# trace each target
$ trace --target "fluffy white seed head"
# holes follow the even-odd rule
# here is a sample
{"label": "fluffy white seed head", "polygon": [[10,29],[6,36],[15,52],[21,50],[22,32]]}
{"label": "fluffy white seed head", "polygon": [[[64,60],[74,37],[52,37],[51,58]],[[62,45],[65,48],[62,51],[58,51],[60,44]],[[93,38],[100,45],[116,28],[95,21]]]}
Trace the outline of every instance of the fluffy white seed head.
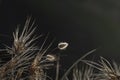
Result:
{"label": "fluffy white seed head", "polygon": [[46,57],[48,57],[46,59],[50,61],[55,61],[56,59],[57,58],[53,55],[48,54]]}
{"label": "fluffy white seed head", "polygon": [[58,49],[63,50],[65,50],[68,46],[69,44],[66,42],[60,42],[58,45]]}

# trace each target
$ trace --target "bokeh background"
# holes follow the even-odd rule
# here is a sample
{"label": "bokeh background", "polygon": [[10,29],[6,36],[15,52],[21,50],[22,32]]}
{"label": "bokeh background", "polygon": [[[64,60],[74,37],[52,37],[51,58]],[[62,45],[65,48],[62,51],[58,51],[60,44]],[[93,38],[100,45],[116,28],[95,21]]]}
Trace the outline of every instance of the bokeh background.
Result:
{"label": "bokeh background", "polygon": [[98,50],[94,53],[90,55],[95,57],[98,56],[102,56],[106,58],[114,60],[119,62],[120,60],[120,9],[120,0],[0,0],[0,44],[2,43],[9,44],[12,40],[12,33],[15,29],[18,23],[19,24],[24,24],[25,21],[27,16],[30,15],[36,20],[36,24],[38,25],[38,32],[47,34],[49,31],[53,38],[55,37],[58,42],[63,41],[69,42],[69,46],[66,51],[65,51],[61,54],[67,55],[62,57],[64,67],[70,66],[71,64],[87,52],[93,49],[98,48]]}

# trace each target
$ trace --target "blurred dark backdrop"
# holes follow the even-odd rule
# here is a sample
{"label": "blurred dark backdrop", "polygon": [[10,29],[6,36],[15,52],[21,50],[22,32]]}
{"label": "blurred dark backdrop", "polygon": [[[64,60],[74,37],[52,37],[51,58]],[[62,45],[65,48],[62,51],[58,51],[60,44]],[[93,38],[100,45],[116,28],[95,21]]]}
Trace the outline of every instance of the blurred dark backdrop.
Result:
{"label": "blurred dark backdrop", "polygon": [[96,52],[91,55],[94,56],[98,56],[100,55],[106,58],[116,59],[114,60],[119,61],[120,61],[119,56],[120,58],[120,1],[118,0],[0,0],[0,40],[1,44],[2,42],[6,43],[12,40],[9,38],[12,34],[12,31],[14,31],[17,24],[24,24],[25,20],[28,15],[32,15],[35,20],[36,18],[36,23],[38,26],[38,32],[42,33],[46,33],[49,32],[55,37],[58,42],[63,41],[65,41],[69,43],[68,49],[62,53],[68,56],[63,57],[64,62],[62,63],[67,63],[70,65],[76,60],[84,54],[89,51],[96,48],[99,48]]}

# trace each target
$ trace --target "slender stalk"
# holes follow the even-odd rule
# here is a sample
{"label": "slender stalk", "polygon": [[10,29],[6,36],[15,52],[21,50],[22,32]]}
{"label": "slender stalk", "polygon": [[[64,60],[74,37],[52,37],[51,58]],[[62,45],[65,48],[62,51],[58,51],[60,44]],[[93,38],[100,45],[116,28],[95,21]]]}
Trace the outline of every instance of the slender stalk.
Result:
{"label": "slender stalk", "polygon": [[71,70],[72,69],[73,69],[75,65],[76,65],[83,59],[90,54],[96,51],[96,49],[94,49],[90,51],[77,60],[66,72],[61,79],[62,80],[64,80]]}
{"label": "slender stalk", "polygon": [[[56,68],[56,79],[54,80],[58,80],[59,78],[59,64],[60,56],[58,56],[58,58]],[[59,53],[59,55],[60,55],[60,54]]]}

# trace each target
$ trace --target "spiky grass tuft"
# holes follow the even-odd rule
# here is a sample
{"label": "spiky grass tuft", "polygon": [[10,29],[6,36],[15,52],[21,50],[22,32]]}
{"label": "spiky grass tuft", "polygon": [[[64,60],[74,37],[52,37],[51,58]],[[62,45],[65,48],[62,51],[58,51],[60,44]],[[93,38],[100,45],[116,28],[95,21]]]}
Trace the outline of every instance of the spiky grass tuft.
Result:
{"label": "spiky grass tuft", "polygon": [[82,60],[83,62],[89,65],[98,70],[100,71],[94,76],[96,76],[96,80],[120,80],[120,66],[118,65],[114,62],[112,63],[114,64],[111,63],[106,59],[102,57],[100,57],[100,62],[96,62],[87,60]]}
{"label": "spiky grass tuft", "polygon": [[0,75],[0,80],[45,80],[49,78],[50,80],[50,78],[45,71],[47,69],[52,66],[55,66],[54,62],[58,61],[56,60],[57,56],[55,56],[51,54],[47,54],[48,52],[48,51],[52,45],[54,40],[51,42],[50,42],[48,46],[44,45],[47,43],[48,35],[46,37],[44,40],[44,41],[40,47],[35,44],[37,39],[40,37],[41,37],[41,35],[39,36],[35,35],[36,26],[35,28],[34,25],[34,21],[31,25],[31,17],[30,17],[26,20],[24,28],[21,33],[19,30],[19,28],[18,26],[15,32],[13,32],[13,43],[12,47],[6,46],[6,49],[1,49],[1,51],[7,50],[6,51],[7,53],[11,55],[11,59],[7,62],[6,62],[2,65],[1,65],[0,69],[0,73],[3,73],[1,74]]}
{"label": "spiky grass tuft", "polygon": [[94,80],[93,73],[93,68],[89,67],[91,66],[88,66],[84,65],[86,66],[81,65],[82,67],[81,68],[77,67],[76,66],[73,70],[73,79],[71,80]]}

